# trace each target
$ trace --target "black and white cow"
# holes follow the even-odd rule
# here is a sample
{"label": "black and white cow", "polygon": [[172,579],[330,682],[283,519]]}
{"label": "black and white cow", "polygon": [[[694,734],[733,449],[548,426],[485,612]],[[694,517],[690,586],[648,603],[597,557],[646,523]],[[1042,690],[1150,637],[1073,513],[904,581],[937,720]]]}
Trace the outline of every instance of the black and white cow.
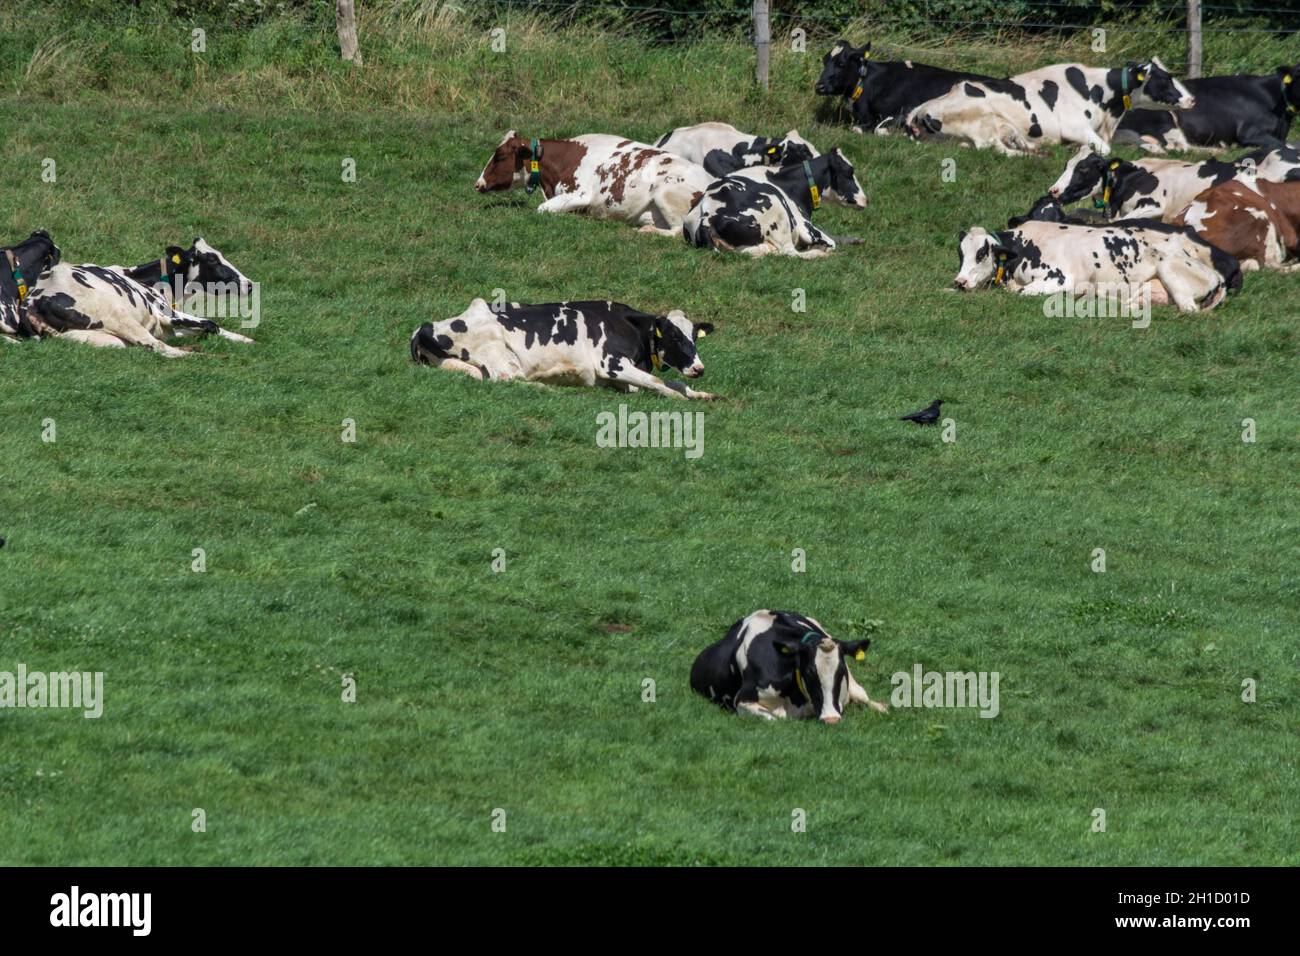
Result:
{"label": "black and white cow", "polygon": [[714,329],[710,323],[691,323],[679,309],[657,315],[611,301],[580,301],[545,304],[511,304],[494,311],[483,298],[475,298],[465,312],[453,318],[420,326],[411,337],[412,360],[491,381],[520,380],[592,386],[598,383],[625,391],[645,389],[676,398],[712,399],[716,396],[687,387],[682,383],[666,383],[655,374],[663,367],[675,369],[690,379],[698,379],[705,372],[695,342]]}
{"label": "black and white cow", "polygon": [[1022,295],[1078,294],[1086,289],[1109,290],[1125,294],[1124,305],[1133,310],[1141,309],[1144,292],[1154,304],[1172,301],[1183,312],[1212,309],[1222,301],[1228,289],[1228,280],[1218,269],[1209,243],[1195,241],[1177,227],[1150,228],[1145,224],[1093,227],[1033,221],[994,234],[977,227],[959,235],[960,270],[954,282],[958,289],[971,290],[997,284]]}
{"label": "black and white cow", "polygon": [[810,218],[824,198],[855,208],[865,208],[867,199],[850,162],[837,149],[816,159],[776,171],[757,168],[744,169],[714,182],[684,219],[683,234],[687,242],[698,247],[741,251],[754,257],[774,253],[810,258],[826,255],[839,243],[856,241],[836,238],[814,226]]}
{"label": "black and white cow", "polygon": [[730,711],[769,720],[815,718],[826,724],[837,724],[850,700],[884,713],[889,708],[871,700],[847,667],[847,659],[863,660],[870,639],[843,641],[832,638],[816,620],[792,611],[759,610],[736,622],[723,638],[700,653],[691,668],[690,681],[692,689]]}
{"label": "black and white cow", "polygon": [[660,138],[654,146],[702,166],[714,177],[723,176],[742,168],[751,166],[778,167],[799,163],[816,157],[821,154],[793,128],[783,138],[755,136],[738,130],[729,124],[718,122],[707,122],[698,125],[678,128]]}
{"label": "black and white cow", "polygon": [[879,61],[870,59],[871,42],[859,48],[840,38],[823,57],[823,70],[813,89],[818,95],[842,97],[856,131],[886,134],[901,125],[912,111],[921,104],[945,94],[961,81],[997,81],[991,76],[945,69],[911,61]]}
{"label": "black and white cow", "polygon": [[52,267],[59,264],[61,253],[46,230],[35,230],[26,240],[12,246],[0,247],[0,338],[10,341],[22,338],[38,337],[46,330],[31,321],[27,304],[30,288]]}
{"label": "black and white cow", "polygon": [[1207,240],[1190,226],[1147,218],[1134,218],[1110,222],[1097,212],[1085,211],[1072,213],[1065,210],[1059,201],[1050,196],[1040,197],[1025,215],[1009,218],[1007,225],[1010,230],[1031,221],[1094,227],[1118,226],[1165,233],[1180,233],[1192,242],[1203,247],[1216,271],[1223,277],[1229,292],[1239,291],[1242,286],[1242,270],[1248,266]]}
{"label": "black and white cow", "polygon": [[1288,132],[1300,108],[1300,64],[1278,67],[1273,73],[1262,75],[1235,75],[1190,79],[1183,82],[1197,102],[1194,107],[1178,112],[1139,111],[1125,115],[1114,137],[1116,143],[1134,144],[1155,152],[1172,149],[1233,147],[1239,145],[1271,148],[1285,146]]}
{"label": "black and white cow", "polygon": [[947,139],[978,148],[991,147],[1009,156],[1035,152],[1040,145],[1067,143],[1089,145],[1102,154],[1109,153],[1111,139],[1122,117],[1130,109],[1167,110],[1192,108],[1194,99],[1184,86],[1164,69],[1158,58],[1113,69],[1087,67],[1080,64],[1058,64],[1014,76],[1006,80],[963,82],[942,96],[918,106],[907,118],[908,129],[915,137]]}
{"label": "black and white cow", "polygon": [[142,346],[172,359],[190,354],[167,344],[163,339],[174,334],[208,333],[233,341],[249,343],[251,338],[221,328],[216,322],[180,311],[173,303],[178,287],[183,298],[187,285],[245,297],[253,284],[220,253],[198,236],[189,250],[171,246],[159,259],[134,267],[59,264],[46,272],[31,291],[28,307],[32,317],[64,338],[104,347]]}
{"label": "black and white cow", "polygon": [[1172,221],[1203,191],[1238,177],[1244,173],[1272,182],[1300,181],[1300,152],[1286,148],[1254,151],[1233,162],[1214,160],[1195,162],[1158,158],[1143,158],[1133,162],[1099,155],[1088,147],[1081,147],[1048,192],[1065,205],[1093,197],[1109,219],[1144,217]]}

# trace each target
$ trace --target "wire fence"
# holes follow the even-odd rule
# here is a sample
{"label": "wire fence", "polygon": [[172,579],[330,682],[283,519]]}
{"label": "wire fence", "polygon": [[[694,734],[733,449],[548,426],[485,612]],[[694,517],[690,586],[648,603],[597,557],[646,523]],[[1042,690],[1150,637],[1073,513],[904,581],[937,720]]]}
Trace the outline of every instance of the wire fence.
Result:
{"label": "wire fence", "polygon": [[[1055,10],[1083,12],[1077,0],[1013,0],[1007,16],[995,20],[972,16],[931,15],[928,4],[920,4],[921,11],[897,13],[863,9],[856,15],[882,27],[917,29],[935,27],[972,32],[1019,30],[1026,32],[1070,32],[1122,25],[1127,32],[1155,34],[1188,34],[1185,18],[1188,10],[1185,3],[1110,2],[1096,9],[1096,16],[1084,22],[1062,21],[1046,17],[1028,18],[1021,14]],[[748,23],[748,9],[725,9],[714,6],[667,6],[648,3],[592,2],[570,0],[469,0],[458,5],[465,9],[524,12],[547,9],[565,19],[632,21],[673,34],[663,39],[688,40],[690,31],[683,31],[681,25],[738,27]],[[1292,7],[1201,4],[1204,25],[1198,31],[1203,34],[1261,34],[1281,36],[1300,34],[1300,3]],[[793,11],[773,8],[770,21],[792,27],[813,24],[838,28],[855,17],[837,13]],[[1167,23],[1138,22],[1137,16],[1167,18]]]}

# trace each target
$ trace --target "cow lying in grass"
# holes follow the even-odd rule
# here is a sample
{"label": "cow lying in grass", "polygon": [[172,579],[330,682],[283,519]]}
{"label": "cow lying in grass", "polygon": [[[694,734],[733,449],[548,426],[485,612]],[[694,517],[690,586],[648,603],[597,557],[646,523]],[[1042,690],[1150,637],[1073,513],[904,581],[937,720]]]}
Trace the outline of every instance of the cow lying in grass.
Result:
{"label": "cow lying in grass", "polygon": [[812,224],[811,217],[824,198],[857,209],[866,207],[866,194],[857,180],[853,166],[838,149],[815,159],[776,171],[759,168],[744,169],[711,184],[700,201],[688,212],[682,232],[687,242],[699,247],[739,251],[755,257],[773,253],[809,258],[827,255],[840,242],[857,242],[831,236]]}
{"label": "cow lying in grass", "polygon": [[1242,268],[1251,270],[1265,268],[1293,271],[1300,269],[1300,263],[1283,264],[1300,256],[1300,182],[1274,183],[1246,176],[1204,190],[1173,222],[1189,226],[1208,242],[1240,260]]}
{"label": "cow lying in grass", "polygon": [[[1155,305],[1171,301],[1183,312],[1212,309],[1224,299],[1231,280],[1216,268],[1214,250],[1175,227],[1152,223],[1094,227],[1033,221],[994,234],[977,227],[959,235],[960,270],[954,282],[958,289],[971,290],[994,284],[1024,295],[1080,294],[1085,289],[1123,291],[1126,309],[1140,309],[1144,293]],[[1220,267],[1236,272],[1236,263]]]}
{"label": "cow lying in grass", "polygon": [[1171,223],[1201,192],[1245,174],[1275,182],[1300,179],[1300,155],[1296,150],[1284,148],[1252,152],[1233,162],[1214,160],[1195,162],[1146,157],[1133,162],[1098,155],[1089,147],[1082,147],[1068,163],[1062,174],[1048,191],[1064,205],[1095,197],[1110,220],[1137,217],[1158,218]]}
{"label": "cow lying in grass", "polygon": [[910,113],[921,104],[948,93],[957,83],[968,80],[997,82],[995,78],[983,75],[949,70],[911,61],[883,61],[870,59],[871,43],[858,48],[840,38],[823,57],[823,70],[813,89],[817,95],[841,97],[852,118],[854,131],[872,131],[883,136],[902,125]]}
{"label": "cow lying in grass", "polygon": [[524,139],[513,130],[506,134],[474,185],[480,194],[524,186],[529,193],[540,187],[545,197],[537,212],[584,212],[596,218],[618,219],[639,226],[641,231],[676,236],[687,212],[714,179],[704,168],[674,154],[616,136],[594,134],[565,139]]}
{"label": "cow lying in grass", "polygon": [[513,303],[494,311],[485,300],[476,297],[465,312],[453,318],[420,326],[411,337],[411,357],[417,362],[464,373],[481,380],[503,381],[516,380],[592,386],[598,383],[628,392],[644,389],[677,398],[711,399],[715,396],[660,379],[655,373],[665,366],[696,380],[705,372],[696,349],[696,341],[714,329],[710,323],[692,324],[679,309],[660,316],[611,301],[585,301],[524,305]]}
{"label": "cow lying in grass", "polygon": [[27,305],[30,288],[39,278],[60,261],[61,252],[48,233],[44,229],[35,231],[25,240],[12,246],[0,248],[0,337],[7,341],[37,337],[45,330],[38,324],[33,325]]}
{"label": "cow lying in grass", "polygon": [[1126,114],[1115,135],[1116,143],[1133,143],[1152,151],[1198,147],[1218,148],[1241,145],[1272,148],[1284,146],[1288,130],[1300,106],[1300,65],[1280,65],[1271,74],[1218,76],[1185,80],[1185,85],[1196,101],[1195,107],[1180,112],[1136,111]]}
{"label": "cow lying in grass", "polygon": [[252,283],[199,236],[189,250],[170,246],[161,258],[134,267],[58,264],[43,275],[31,291],[28,307],[33,319],[63,338],[103,347],[144,347],[171,359],[189,354],[162,341],[174,334],[214,334],[232,341],[248,343],[253,340],[222,328],[213,321],[191,315],[173,307],[178,286],[182,294],[188,284],[244,297],[251,291]]}
{"label": "cow lying in grass", "polygon": [[689,675],[692,689],[730,711],[769,720],[815,718],[826,724],[837,724],[851,700],[885,713],[889,708],[871,700],[846,666],[848,658],[863,659],[870,640],[842,641],[832,638],[816,620],[791,611],[759,610],[736,622],[722,639],[699,653]]}
{"label": "cow lying in grass", "polygon": [[760,137],[745,133],[726,123],[707,122],[698,125],[678,128],[662,137],[654,144],[655,148],[665,150],[704,167],[712,176],[723,176],[745,167],[758,166],[778,168],[816,158],[820,153],[793,128],[782,138]]}
{"label": "cow lying in grass", "polygon": [[993,148],[1009,156],[1035,152],[1042,145],[1069,143],[1092,146],[1097,152],[1108,154],[1112,137],[1127,109],[1189,109],[1195,100],[1185,87],[1164,69],[1158,58],[1116,69],[1093,68],[1075,64],[1058,64],[1014,76],[1006,80],[964,81],[942,96],[919,105],[909,116],[906,124],[913,137],[951,140],[977,148]]}

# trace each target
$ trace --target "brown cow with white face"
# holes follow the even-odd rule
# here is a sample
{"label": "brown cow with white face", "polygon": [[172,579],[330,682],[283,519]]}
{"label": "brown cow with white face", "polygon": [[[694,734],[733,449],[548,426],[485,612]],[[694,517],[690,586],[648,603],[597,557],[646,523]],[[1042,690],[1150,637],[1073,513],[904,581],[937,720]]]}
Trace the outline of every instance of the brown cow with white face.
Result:
{"label": "brown cow with white face", "polygon": [[527,139],[512,130],[506,134],[474,186],[479,193],[500,191],[522,186],[530,192],[539,187],[546,198],[537,212],[583,212],[598,218],[619,219],[641,227],[641,231],[674,236],[679,234],[684,217],[714,178],[700,166],[668,152],[616,136],[594,134],[565,139]]}

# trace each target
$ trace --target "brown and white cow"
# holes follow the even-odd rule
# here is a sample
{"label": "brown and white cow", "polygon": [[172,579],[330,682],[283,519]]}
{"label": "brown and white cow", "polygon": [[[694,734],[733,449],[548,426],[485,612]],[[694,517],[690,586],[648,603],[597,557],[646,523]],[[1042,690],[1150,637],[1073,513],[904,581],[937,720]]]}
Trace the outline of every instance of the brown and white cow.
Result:
{"label": "brown and white cow", "polygon": [[1205,240],[1238,259],[1242,269],[1276,268],[1291,272],[1300,268],[1300,263],[1284,264],[1289,257],[1300,257],[1300,182],[1275,183],[1249,176],[1240,177],[1205,190],[1174,220],[1174,224],[1191,226]]}
{"label": "brown and white cow", "polygon": [[674,236],[679,234],[684,217],[714,179],[704,168],[669,152],[617,136],[593,134],[566,139],[527,139],[510,130],[499,144],[474,186],[480,194],[523,186],[530,192],[540,188],[546,198],[537,208],[538,212],[583,212],[595,217],[622,220],[641,227],[641,231]]}

